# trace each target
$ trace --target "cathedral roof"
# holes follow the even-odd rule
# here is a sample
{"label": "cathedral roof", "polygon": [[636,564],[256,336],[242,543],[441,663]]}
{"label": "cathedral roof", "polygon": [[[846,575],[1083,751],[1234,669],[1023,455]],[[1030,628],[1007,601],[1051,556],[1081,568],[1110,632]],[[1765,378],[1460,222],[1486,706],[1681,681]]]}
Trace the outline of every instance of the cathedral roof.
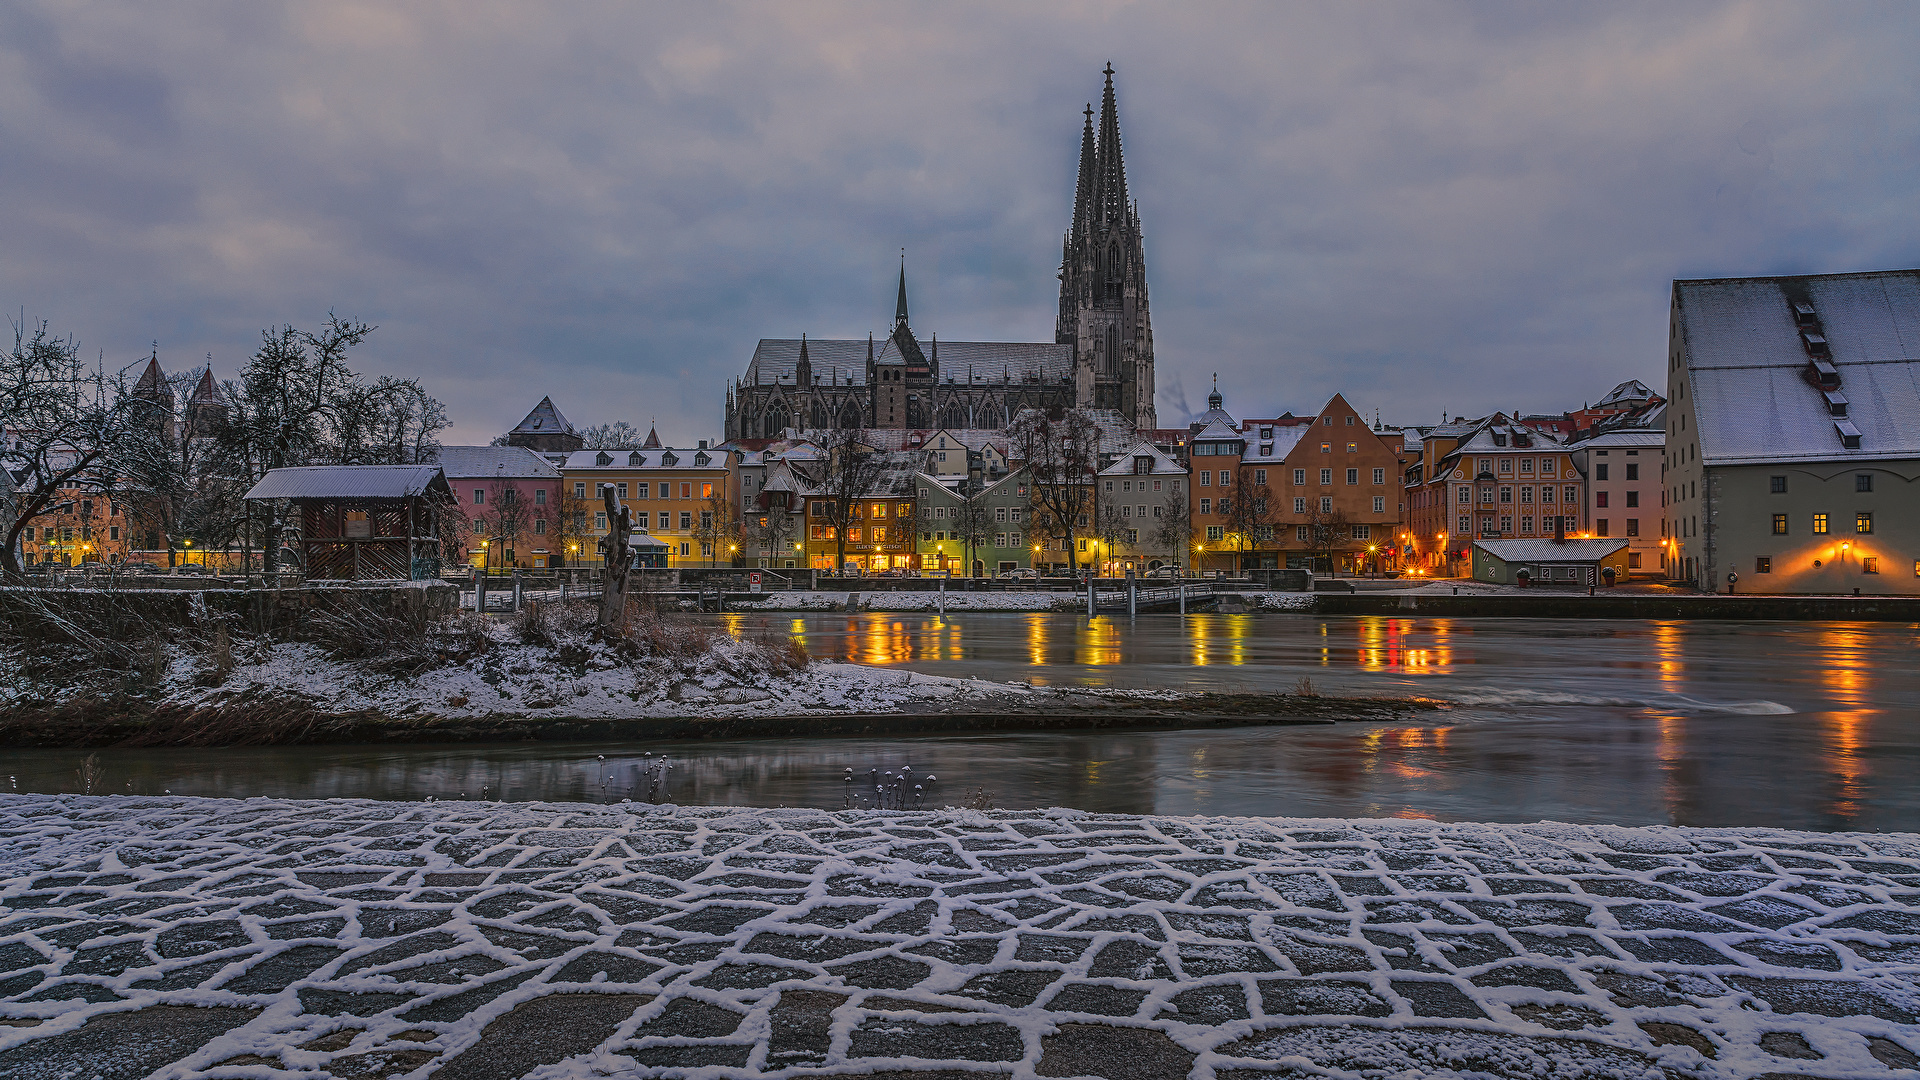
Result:
{"label": "cathedral roof", "polygon": [[[1071,376],[1073,346],[1045,343],[940,341],[941,384],[966,385],[970,376],[974,385],[1006,382],[1019,383],[1036,376],[1043,382],[1064,380]],[[806,341],[815,384],[865,386],[868,343],[866,339],[810,339]],[[802,339],[760,339],[743,379],[749,385],[793,384]],[[876,364],[904,363],[891,338],[874,342]]]}

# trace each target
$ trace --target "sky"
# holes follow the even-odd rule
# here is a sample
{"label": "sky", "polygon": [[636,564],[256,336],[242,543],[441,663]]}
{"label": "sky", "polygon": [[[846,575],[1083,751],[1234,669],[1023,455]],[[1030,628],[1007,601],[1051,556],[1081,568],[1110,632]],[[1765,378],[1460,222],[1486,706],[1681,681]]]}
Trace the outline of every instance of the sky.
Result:
{"label": "sky", "polygon": [[1315,412],[1334,392],[1392,424],[1507,410],[1559,413],[1634,377],[1662,389],[1671,280],[1920,266],[1920,5],[1904,3],[729,3],[35,3],[0,0],[0,307],[73,336],[110,365],[135,363],[157,344],[163,367],[236,373],[271,325],[317,326],[332,312],[379,326],[354,360],[362,372],[416,377],[449,407],[448,443],[487,442],[548,394],[577,426],[627,419],[679,445],[722,435],[724,392],[762,337],[857,337],[887,330],[904,247],[916,333],[950,339],[1050,341],[1084,109],[1114,64],[1129,184],[1143,217],[1162,425],[1202,411],[1212,376],[1236,416]]}

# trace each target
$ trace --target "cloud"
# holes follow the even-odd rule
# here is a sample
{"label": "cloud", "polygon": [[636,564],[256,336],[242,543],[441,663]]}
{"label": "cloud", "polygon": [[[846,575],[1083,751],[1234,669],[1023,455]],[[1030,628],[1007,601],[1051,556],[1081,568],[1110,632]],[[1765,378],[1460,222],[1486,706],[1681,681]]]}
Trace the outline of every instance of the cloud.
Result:
{"label": "cloud", "polygon": [[1920,146],[1920,90],[1908,75],[1920,14],[1905,5],[1206,5],[1085,4],[521,5],[460,4],[12,5],[0,48],[0,194],[9,210],[0,256],[0,298],[128,361],[157,339],[167,363],[237,369],[270,323],[316,324],[330,310],[381,325],[358,361],[366,370],[417,375],[449,405],[460,441],[491,438],[547,393],[579,424],[626,418],[681,442],[720,434],[723,387],[762,336],[855,336],[885,327],[898,248],[907,247],[916,329],[954,339],[1049,339],[1083,103],[1098,96],[1102,64],[1116,64],[1131,189],[1145,221],[1163,417],[1175,422],[1216,370],[1230,410],[1251,415],[1315,409],[1335,392],[1394,421],[1503,408],[1574,408],[1627,377],[1662,384],[1670,279],[1920,264],[1911,182]]}

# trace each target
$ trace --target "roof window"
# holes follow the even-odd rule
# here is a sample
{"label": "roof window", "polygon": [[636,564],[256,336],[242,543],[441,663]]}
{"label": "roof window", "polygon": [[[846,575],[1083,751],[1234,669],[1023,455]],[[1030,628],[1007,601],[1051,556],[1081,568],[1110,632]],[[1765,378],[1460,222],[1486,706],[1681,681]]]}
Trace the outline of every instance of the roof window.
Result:
{"label": "roof window", "polygon": [[1796,301],[1792,305],[1797,323],[1802,326],[1817,326],[1819,321],[1816,311],[1810,303]]}
{"label": "roof window", "polygon": [[645,458],[637,452],[629,454],[627,465],[634,467],[645,465]]}
{"label": "roof window", "polygon": [[613,462],[612,456],[602,452],[596,456],[595,463],[598,466],[610,466]]}
{"label": "roof window", "polygon": [[1844,449],[1859,449],[1861,445],[1861,435],[1859,430],[1849,419],[1834,419],[1834,425],[1841,439]]}
{"label": "roof window", "polygon": [[1823,390],[1823,396],[1828,406],[1830,415],[1836,417],[1844,417],[1848,415],[1849,400],[1843,392],[1838,389]]}

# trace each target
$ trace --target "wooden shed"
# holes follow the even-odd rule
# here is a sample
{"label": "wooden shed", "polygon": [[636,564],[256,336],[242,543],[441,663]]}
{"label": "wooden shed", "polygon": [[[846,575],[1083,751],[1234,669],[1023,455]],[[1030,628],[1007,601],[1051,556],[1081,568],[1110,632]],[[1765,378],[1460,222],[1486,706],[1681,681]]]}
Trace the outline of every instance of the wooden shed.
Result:
{"label": "wooden shed", "polygon": [[1473,542],[1473,579],[1485,582],[1542,586],[1581,587],[1608,584],[1606,570],[1613,569],[1613,581],[1626,582],[1628,541],[1624,539],[1545,539],[1483,540]]}
{"label": "wooden shed", "polygon": [[439,465],[300,466],[272,470],[244,496],[250,500],[288,500],[297,518],[306,577],[311,580],[425,580],[439,575],[440,541],[438,531],[442,508],[452,503],[452,494]]}

